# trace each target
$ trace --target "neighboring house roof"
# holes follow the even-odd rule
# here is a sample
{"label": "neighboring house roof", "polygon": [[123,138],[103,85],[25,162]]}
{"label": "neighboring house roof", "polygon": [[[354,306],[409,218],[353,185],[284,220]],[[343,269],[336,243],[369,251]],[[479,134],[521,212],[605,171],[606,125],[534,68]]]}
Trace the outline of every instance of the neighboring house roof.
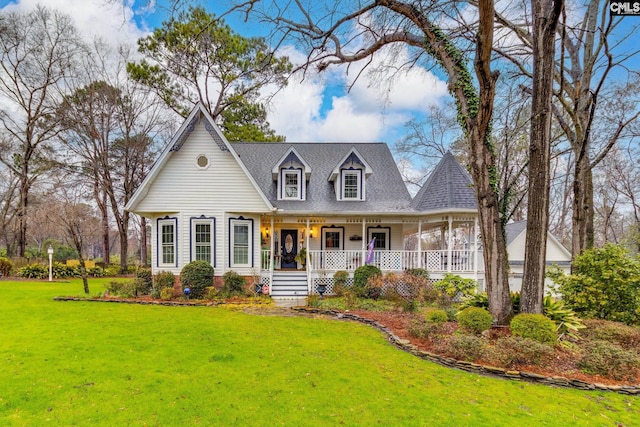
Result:
{"label": "neighboring house roof", "polygon": [[468,173],[457,161],[451,152],[447,152],[437,165],[413,200],[412,207],[419,211],[445,211],[458,210],[462,209],[477,210],[477,202],[474,192],[472,180]]}
{"label": "neighboring house roof", "polygon": [[506,238],[506,245],[508,246],[521,234],[526,231],[527,221],[519,221],[517,222],[509,223],[505,226]]}
{"label": "neighboring house roof", "polygon": [[[320,214],[334,212],[415,213],[411,206],[411,198],[395,163],[387,144],[383,143],[260,143],[235,142],[230,144],[271,204],[275,207],[290,212],[316,212]],[[273,168],[293,148],[312,170],[307,187],[306,201],[277,200],[277,181],[273,179]],[[366,179],[366,193],[364,201],[337,201],[335,185],[328,180],[335,168],[341,165],[354,150],[372,172]]]}
{"label": "neighboring house roof", "polygon": [[[519,221],[517,222],[509,223],[505,226],[507,251],[509,254],[509,263],[512,265],[524,265],[524,256],[526,241],[526,233],[527,221]],[[572,257],[570,252],[561,244],[554,235],[549,232],[547,234],[547,264],[570,265]]]}

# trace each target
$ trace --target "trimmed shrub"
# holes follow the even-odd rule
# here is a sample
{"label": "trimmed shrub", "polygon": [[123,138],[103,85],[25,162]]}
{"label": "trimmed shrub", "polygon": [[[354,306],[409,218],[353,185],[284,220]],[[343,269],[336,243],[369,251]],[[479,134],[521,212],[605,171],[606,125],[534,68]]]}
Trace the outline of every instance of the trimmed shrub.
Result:
{"label": "trimmed shrub", "polygon": [[246,285],[246,279],[234,271],[230,270],[223,275],[223,286],[221,290],[221,293],[226,296],[231,296],[240,295],[244,294]]}
{"label": "trimmed shrub", "polygon": [[448,321],[448,316],[446,311],[439,309],[435,309],[437,310],[430,310],[425,313],[425,319],[430,322],[435,323],[443,323]]}
{"label": "trimmed shrub", "polygon": [[0,276],[5,277],[11,276],[10,275],[14,267],[14,264],[8,259],[4,257],[0,257]]}
{"label": "trimmed shrub", "polygon": [[[488,296],[486,292],[466,296],[459,308],[461,310],[468,307],[478,307],[486,309],[488,312],[489,308]],[[511,292],[510,296],[512,304],[512,307],[514,314],[518,314],[520,309],[520,292]]]}
{"label": "trimmed shrub", "polygon": [[640,368],[640,357],[636,352],[625,349],[614,343],[599,340],[595,340],[585,346],[584,354],[579,363],[579,367],[586,373],[604,375],[619,380],[634,380]]}
{"label": "trimmed shrub", "polygon": [[191,289],[190,297],[196,299],[201,299],[204,295],[205,289],[213,285],[214,269],[209,262],[202,260],[196,260],[198,261],[193,261],[184,266],[180,274],[180,280],[183,293],[186,288]]}
{"label": "trimmed shrub", "polygon": [[107,292],[109,295],[121,297],[126,298],[130,298],[135,296],[136,288],[135,280],[128,280],[126,281],[111,281],[106,287]]}
{"label": "trimmed shrub", "polygon": [[87,274],[91,277],[101,277],[105,276],[105,272],[103,268],[99,267],[93,267],[88,269],[87,270]]}
{"label": "trimmed shrub", "polygon": [[580,330],[580,335],[588,339],[605,341],[617,344],[628,350],[635,350],[640,349],[640,328],[626,325],[615,322],[603,320],[592,319],[584,321],[585,329]]}
{"label": "trimmed shrub", "polygon": [[430,322],[424,319],[414,319],[410,324],[408,330],[409,335],[419,338],[434,338],[443,333],[443,323]]}
{"label": "trimmed shrub", "polygon": [[486,348],[487,344],[485,339],[481,337],[472,335],[458,334],[460,335],[453,335],[447,338],[443,344],[447,347],[442,348],[448,355],[458,360],[461,360],[473,362],[481,358]]}
{"label": "trimmed shrub", "polygon": [[138,268],[135,273],[134,278],[136,289],[136,295],[145,295],[150,293],[152,289],[153,285],[153,278],[151,270],[146,268]]}
{"label": "trimmed shrub", "polygon": [[541,314],[522,313],[517,315],[511,320],[510,327],[513,335],[518,337],[527,338],[546,344],[552,344],[556,342],[558,338],[554,321]]}
{"label": "trimmed shrub", "polygon": [[355,293],[360,297],[366,297],[366,286],[369,279],[377,276],[381,276],[382,274],[381,270],[377,267],[373,265],[364,265],[357,268],[354,273],[354,283],[353,288]]}
{"label": "trimmed shrub", "polygon": [[174,296],[174,292],[173,288],[165,288],[161,290],[159,294],[161,299],[164,301],[168,301],[172,300]]}
{"label": "trimmed shrub", "polygon": [[214,286],[211,286],[206,288],[204,295],[204,299],[211,300],[216,299],[219,294],[219,290]]}
{"label": "trimmed shrub", "polygon": [[493,346],[487,348],[482,357],[489,362],[495,365],[508,367],[516,364],[529,365],[542,365],[553,358],[555,353],[554,348],[551,346],[531,339],[512,336],[510,337],[503,337],[498,339]]}
{"label": "trimmed shrub", "polygon": [[153,286],[155,290],[160,291],[166,288],[173,288],[175,284],[175,275],[170,271],[162,271],[155,274],[153,278]]}
{"label": "trimmed shrub", "polygon": [[339,270],[334,273],[333,277],[334,281],[333,286],[333,293],[339,297],[343,296],[346,289],[346,284],[349,278],[349,273],[343,270]]}
{"label": "trimmed shrub", "polygon": [[475,307],[468,307],[458,313],[457,318],[459,325],[465,330],[474,334],[478,335],[492,326],[493,319],[490,313],[486,309]]}
{"label": "trimmed shrub", "polygon": [[574,274],[566,275],[558,269],[551,269],[547,275],[559,286],[559,290],[563,296],[563,301],[581,317],[589,317],[622,322],[628,324],[640,323],[640,259],[631,257],[627,250],[620,246],[608,244],[601,248],[595,248],[587,250],[575,258],[572,265]]}

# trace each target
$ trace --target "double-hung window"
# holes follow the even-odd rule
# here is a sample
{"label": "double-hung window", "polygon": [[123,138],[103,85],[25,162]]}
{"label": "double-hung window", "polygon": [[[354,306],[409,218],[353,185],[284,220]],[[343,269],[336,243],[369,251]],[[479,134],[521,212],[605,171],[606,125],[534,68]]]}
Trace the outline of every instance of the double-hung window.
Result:
{"label": "double-hung window", "polygon": [[283,174],[284,178],[283,199],[301,199],[300,194],[301,187],[300,186],[300,171],[284,171]]}
{"label": "double-hung window", "polygon": [[360,181],[361,171],[346,171],[343,173],[342,190],[342,198],[346,200],[358,200],[361,198],[360,191]]}
{"label": "double-hung window", "polygon": [[160,249],[158,262],[160,266],[176,266],[176,223],[175,219],[159,220],[158,223],[158,237]]}
{"label": "double-hung window", "polygon": [[199,219],[192,221],[191,239],[192,243],[192,260],[205,260],[213,265],[214,245],[214,230],[213,219]]}
{"label": "double-hung window", "polygon": [[234,219],[230,221],[230,236],[231,242],[230,246],[231,250],[231,267],[251,267],[252,243],[251,233],[252,225],[252,221],[248,220],[240,220]]}

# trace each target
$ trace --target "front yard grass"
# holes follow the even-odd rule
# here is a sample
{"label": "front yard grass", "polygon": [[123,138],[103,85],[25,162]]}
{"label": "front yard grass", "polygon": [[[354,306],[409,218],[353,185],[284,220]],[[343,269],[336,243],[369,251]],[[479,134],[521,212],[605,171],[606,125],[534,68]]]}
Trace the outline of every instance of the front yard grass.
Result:
{"label": "front yard grass", "polygon": [[[80,281],[56,283],[1,280],[0,285],[0,425],[15,426],[55,425],[154,426],[220,425],[258,426],[275,425],[303,426],[326,425],[470,426],[555,425],[632,426],[640,417],[640,398],[612,393],[578,391],[489,378],[441,367],[405,353],[388,344],[379,332],[361,324],[316,318],[249,315],[222,307],[170,307],[94,302],[53,302],[53,296],[76,295],[83,289]],[[110,279],[92,279],[89,284],[95,293]]]}

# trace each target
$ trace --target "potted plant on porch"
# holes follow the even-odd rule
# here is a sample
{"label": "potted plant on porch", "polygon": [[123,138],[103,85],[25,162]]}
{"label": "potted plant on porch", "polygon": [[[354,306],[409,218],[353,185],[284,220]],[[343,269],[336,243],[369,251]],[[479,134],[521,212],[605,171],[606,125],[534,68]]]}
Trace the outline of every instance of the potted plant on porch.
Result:
{"label": "potted plant on porch", "polygon": [[302,265],[302,269],[306,267],[307,257],[307,250],[304,246],[303,248],[300,248],[294,259],[298,264]]}

